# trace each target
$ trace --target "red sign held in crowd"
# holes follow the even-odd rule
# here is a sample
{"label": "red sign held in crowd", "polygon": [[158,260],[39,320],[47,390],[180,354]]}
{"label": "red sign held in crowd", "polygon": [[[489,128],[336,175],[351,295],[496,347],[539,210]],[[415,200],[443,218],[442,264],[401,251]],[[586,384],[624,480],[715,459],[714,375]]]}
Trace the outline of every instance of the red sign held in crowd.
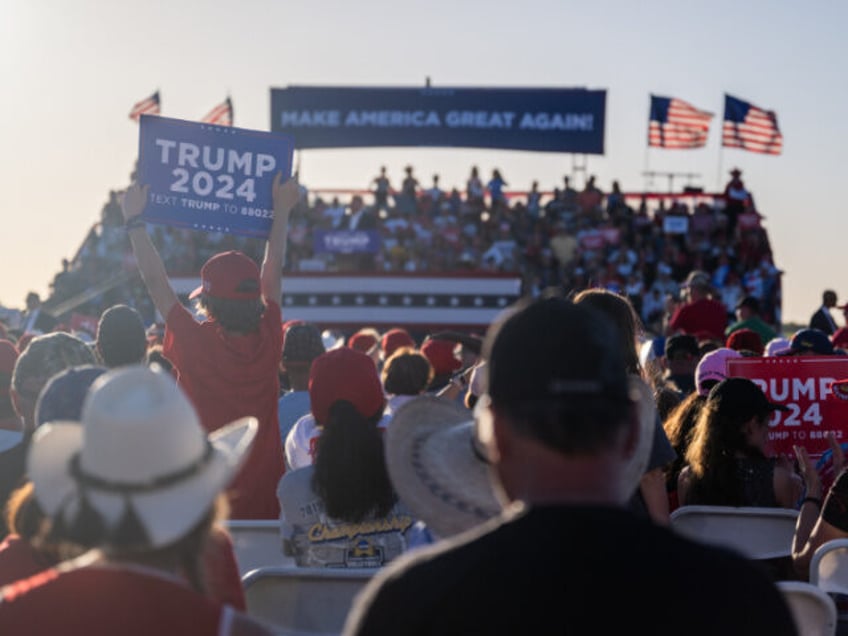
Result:
{"label": "red sign held in crowd", "polygon": [[782,454],[793,456],[793,445],[804,446],[813,458],[817,458],[828,449],[827,432],[834,431],[838,443],[848,442],[848,400],[836,398],[831,392],[831,383],[848,377],[848,357],[838,356],[787,356],[785,357],[747,358],[732,359],[728,361],[728,372],[730,376],[748,378],[757,384],[771,401],[785,406],[790,410],[785,412],[776,411],[769,423],[769,451],[771,455]]}

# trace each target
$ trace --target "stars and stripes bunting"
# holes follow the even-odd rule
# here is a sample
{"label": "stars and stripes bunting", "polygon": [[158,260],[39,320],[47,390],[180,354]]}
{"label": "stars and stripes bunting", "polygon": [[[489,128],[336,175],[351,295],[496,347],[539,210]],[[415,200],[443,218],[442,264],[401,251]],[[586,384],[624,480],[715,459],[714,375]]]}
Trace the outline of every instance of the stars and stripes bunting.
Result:
{"label": "stars and stripes bunting", "polygon": [[233,109],[231,99],[228,97],[225,101],[215,107],[199,121],[206,123],[223,126],[233,126]]}
{"label": "stars and stripes bunting", "polygon": [[696,108],[690,104],[680,99],[651,95],[651,105],[649,119],[649,128],[648,143],[650,147],[658,147],[672,149],[683,149],[700,148],[706,145],[709,128],[713,114]]}
{"label": "stars and stripes bunting", "polygon": [[783,137],[779,129],[776,114],[772,111],[766,111],[749,103],[729,95],[725,95],[725,107],[722,145],[726,147],[733,147],[759,153],[778,155],[782,152]]}
{"label": "stars and stripes bunting", "polygon": [[158,90],[155,93],[144,99],[134,104],[129,115],[129,119],[136,121],[144,114],[151,115],[159,115],[161,111],[160,96]]}
{"label": "stars and stripes bunting", "polygon": [[[379,275],[286,273],[283,297],[283,312],[287,319],[301,319],[324,327],[332,325],[351,327],[370,326],[464,327],[484,330],[502,311],[521,297],[521,276],[501,275],[496,276],[476,275],[453,276],[447,275]],[[188,294],[199,285],[198,278],[175,278],[170,281],[177,294]]]}

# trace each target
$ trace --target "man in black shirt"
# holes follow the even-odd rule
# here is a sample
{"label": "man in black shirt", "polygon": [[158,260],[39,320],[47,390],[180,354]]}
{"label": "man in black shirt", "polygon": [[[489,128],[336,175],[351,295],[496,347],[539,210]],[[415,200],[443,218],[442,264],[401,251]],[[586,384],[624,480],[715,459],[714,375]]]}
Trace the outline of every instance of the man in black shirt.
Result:
{"label": "man in black shirt", "polygon": [[465,534],[404,557],[378,575],[356,603],[346,623],[346,634],[484,634],[557,633],[744,634],[795,634],[792,618],[778,590],[758,567],[729,552],[693,543],[628,513],[623,507],[634,485],[627,483],[625,468],[638,440],[638,417],[623,363],[623,346],[610,322],[592,309],[558,298],[541,299],[514,312],[490,332],[483,355],[489,360],[489,395],[482,397],[477,419],[477,440],[481,454],[490,461],[495,484],[506,507],[502,516]]}

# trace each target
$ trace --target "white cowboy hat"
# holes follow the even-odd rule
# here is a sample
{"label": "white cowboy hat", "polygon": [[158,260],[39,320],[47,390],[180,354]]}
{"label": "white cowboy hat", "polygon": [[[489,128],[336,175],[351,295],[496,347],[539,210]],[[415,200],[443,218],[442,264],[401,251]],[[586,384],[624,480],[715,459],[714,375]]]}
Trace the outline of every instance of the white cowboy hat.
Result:
{"label": "white cowboy hat", "polygon": [[490,481],[486,461],[474,445],[474,425],[470,413],[453,402],[431,396],[421,396],[406,403],[398,409],[386,431],[386,459],[390,478],[402,502],[440,538],[446,538],[474,527],[499,514],[501,510]]}
{"label": "white cowboy hat", "polygon": [[83,497],[101,517],[107,529],[115,529],[131,508],[147,534],[149,549],[166,546],[182,538],[207,514],[217,495],[229,484],[253,442],[259,424],[254,417],[241,418],[207,436],[190,402],[168,374],[138,365],[107,372],[94,382],[84,402],[80,422],[59,421],[42,425],[35,433],[28,457],[28,474],[34,485],[37,502],[48,516],[72,519],[79,510]]}

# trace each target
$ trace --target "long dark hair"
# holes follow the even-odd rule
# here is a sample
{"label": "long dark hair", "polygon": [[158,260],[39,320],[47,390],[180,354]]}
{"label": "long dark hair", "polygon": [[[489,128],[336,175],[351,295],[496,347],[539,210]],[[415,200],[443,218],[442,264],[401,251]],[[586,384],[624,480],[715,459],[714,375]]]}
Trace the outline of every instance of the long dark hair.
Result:
{"label": "long dark hair", "polygon": [[388,514],[396,500],[385,463],[382,434],[377,425],[382,415],[382,411],[367,419],[359,414],[350,402],[339,399],[331,406],[328,419],[318,440],[312,483],[313,489],[323,502],[327,513],[332,518],[355,523],[372,516],[382,517]]}
{"label": "long dark hair", "polygon": [[258,330],[265,307],[263,301],[259,298],[252,300],[236,300],[216,298],[202,294],[198,300],[198,305],[201,312],[214,319],[227,331],[243,334],[251,333]]}
{"label": "long dark hair", "polygon": [[667,484],[672,491],[677,489],[677,479],[680,472],[686,464],[686,454],[693,436],[698,416],[707,398],[695,391],[675,407],[664,422],[663,427],[668,438],[677,455],[676,459],[672,462],[667,471]]}
{"label": "long dark hair", "polygon": [[710,505],[723,505],[738,506],[745,505],[743,485],[737,472],[737,456],[766,460],[765,456],[760,449],[749,444],[743,427],[751,416],[731,413],[719,413],[719,403],[708,399],[699,413],[691,441],[686,453],[686,459],[690,467],[691,477],[687,503]]}
{"label": "long dark hair", "polygon": [[626,372],[642,376],[641,366],[636,348],[636,338],[642,331],[641,322],[632,305],[625,297],[601,288],[583,290],[574,297],[575,304],[587,303],[591,307],[600,311],[613,321],[621,336]]}

